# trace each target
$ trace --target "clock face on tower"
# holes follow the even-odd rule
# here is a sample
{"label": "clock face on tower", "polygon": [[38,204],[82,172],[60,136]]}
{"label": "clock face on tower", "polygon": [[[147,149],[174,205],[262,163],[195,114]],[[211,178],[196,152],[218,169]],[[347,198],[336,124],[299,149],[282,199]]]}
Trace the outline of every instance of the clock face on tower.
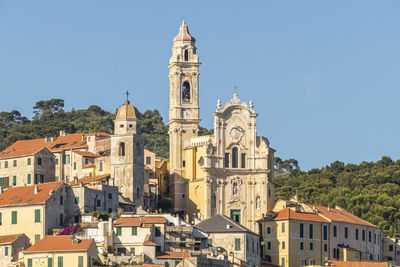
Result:
{"label": "clock face on tower", "polygon": [[184,116],[184,118],[190,118],[191,114],[189,110],[184,110],[183,114]]}

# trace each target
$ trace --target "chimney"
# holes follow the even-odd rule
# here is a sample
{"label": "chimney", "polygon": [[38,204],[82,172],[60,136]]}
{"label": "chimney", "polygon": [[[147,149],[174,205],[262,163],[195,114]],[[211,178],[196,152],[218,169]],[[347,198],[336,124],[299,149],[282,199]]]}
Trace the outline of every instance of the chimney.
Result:
{"label": "chimney", "polygon": [[3,192],[3,187],[0,186],[0,194],[4,193]]}
{"label": "chimney", "polygon": [[226,227],[226,229],[230,229],[231,227],[231,225],[227,224]]}
{"label": "chimney", "polygon": [[328,212],[330,212],[330,207],[328,205]]}
{"label": "chimney", "polygon": [[82,141],[86,141],[84,139],[84,134],[82,134],[81,137],[82,137]]}
{"label": "chimney", "polygon": [[60,130],[60,136],[65,136],[66,135],[65,130]]}
{"label": "chimney", "polygon": [[38,187],[36,184],[34,187],[34,194],[37,194],[39,191]]}

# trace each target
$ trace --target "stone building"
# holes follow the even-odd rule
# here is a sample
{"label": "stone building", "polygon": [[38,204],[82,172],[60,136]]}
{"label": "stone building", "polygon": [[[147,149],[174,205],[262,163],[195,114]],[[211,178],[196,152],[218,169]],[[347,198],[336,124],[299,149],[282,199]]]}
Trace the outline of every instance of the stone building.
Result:
{"label": "stone building", "polygon": [[114,185],[118,186],[120,194],[126,199],[128,199],[133,202],[136,206],[143,206],[144,188],[144,142],[140,127],[140,121],[138,118],[136,108],[130,104],[129,100],[127,100],[118,110],[114,123],[114,135],[111,136],[111,176],[114,180]]}
{"label": "stone building", "polygon": [[222,106],[218,99],[217,109],[214,113],[214,135],[206,136],[198,136],[199,112],[199,68],[200,64],[195,45],[195,40],[189,33],[187,26],[184,21],[178,34],[173,40],[172,55],[168,66],[170,70],[170,100],[169,119],[170,151],[171,193],[176,211],[183,211],[191,222],[196,217],[209,218],[216,214],[224,214],[254,231],[258,231],[257,220],[262,218],[262,214],[273,208],[274,199],[273,168],[273,159],[274,151],[265,137],[257,136],[256,129],[256,116],[253,103],[241,103],[236,94],[231,101]]}
{"label": "stone building", "polygon": [[43,138],[44,139],[38,139],[17,141],[0,153],[0,186],[4,187],[13,186],[22,186],[54,181],[55,177],[55,162],[53,154],[45,147],[49,144],[48,140]]}
{"label": "stone building", "polygon": [[29,238],[24,234],[19,234],[15,235],[8,235],[0,236],[0,266],[2,267],[15,266],[14,262],[15,263],[18,262],[19,256],[22,251],[30,246]]}

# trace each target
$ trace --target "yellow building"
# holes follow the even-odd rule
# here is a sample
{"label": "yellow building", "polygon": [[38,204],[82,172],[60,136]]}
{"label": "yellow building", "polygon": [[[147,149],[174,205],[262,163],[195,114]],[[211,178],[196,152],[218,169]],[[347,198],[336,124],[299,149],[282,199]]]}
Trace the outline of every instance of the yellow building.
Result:
{"label": "yellow building", "polygon": [[62,227],[68,214],[67,195],[66,185],[61,182],[50,182],[37,185],[18,187],[12,187],[0,193],[0,235],[20,234],[23,233],[29,238],[31,243],[35,243],[51,231]]}
{"label": "yellow building", "polygon": [[325,265],[330,260],[349,261],[353,262],[369,260],[382,261],[382,247],[381,238],[382,234],[380,229],[368,222],[363,220],[339,207],[332,208],[319,206],[315,206],[298,202],[296,198],[290,201],[278,200],[272,212],[267,213],[263,220],[260,220],[260,231],[262,238],[262,257],[266,260],[285,267],[292,267],[312,265]]}
{"label": "yellow building", "polygon": [[383,246],[382,244],[383,250],[383,260],[391,263],[392,264],[399,265],[400,267],[400,239],[396,238],[384,237],[383,240]]}
{"label": "yellow building", "polygon": [[173,40],[172,55],[169,62],[170,94],[169,124],[171,189],[171,194],[174,204],[175,211],[185,213],[190,222],[199,217],[205,219],[209,218],[217,214],[224,214],[253,231],[258,232],[257,220],[261,219],[262,215],[272,209],[274,202],[273,165],[274,150],[270,148],[268,138],[257,136],[256,127],[256,119],[258,115],[255,111],[253,102],[241,102],[236,93],[224,106],[219,99],[214,114],[214,135],[199,136],[199,68],[200,64],[194,37],[189,34],[188,27],[183,21],[177,36]]}
{"label": "yellow building", "polygon": [[71,235],[60,235],[56,236],[47,236],[39,241],[34,245],[24,251],[24,267],[36,267],[47,266],[70,267],[74,266],[79,267],[90,267],[94,264],[101,264],[95,242],[93,239],[78,239]]}

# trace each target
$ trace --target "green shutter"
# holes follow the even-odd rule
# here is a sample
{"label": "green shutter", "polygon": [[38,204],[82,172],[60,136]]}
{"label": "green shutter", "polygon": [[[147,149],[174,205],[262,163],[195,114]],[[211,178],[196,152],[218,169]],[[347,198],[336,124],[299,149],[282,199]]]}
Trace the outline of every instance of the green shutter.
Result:
{"label": "green shutter", "polygon": [[84,260],[83,256],[78,256],[78,267],[83,267],[83,260]]}
{"label": "green shutter", "polygon": [[53,258],[48,258],[48,267],[53,267]]}
{"label": "green shutter", "polygon": [[132,235],[137,235],[137,228],[138,227],[134,226],[132,228]]}
{"label": "green shutter", "polygon": [[28,267],[32,267],[32,259],[28,259]]}
{"label": "green shutter", "polygon": [[10,223],[14,224],[17,224],[17,211],[12,211],[12,222]]}
{"label": "green shutter", "polygon": [[135,254],[135,248],[133,247],[130,248],[131,256],[134,256]]}
{"label": "green shutter", "polygon": [[240,238],[235,238],[235,251],[239,251],[240,249]]}
{"label": "green shutter", "polygon": [[121,234],[121,227],[117,227],[116,230],[118,236],[122,235]]}
{"label": "green shutter", "polygon": [[8,256],[8,247],[5,247],[5,256]]}
{"label": "green shutter", "polygon": [[40,209],[36,209],[35,212],[35,222],[40,222]]}
{"label": "green shutter", "polygon": [[75,197],[75,204],[79,204],[79,197]]}
{"label": "green shutter", "polygon": [[17,176],[13,176],[13,186],[16,186],[17,180]]}
{"label": "green shutter", "polygon": [[160,227],[155,227],[155,236],[161,236],[161,232]]}
{"label": "green shutter", "polygon": [[27,174],[27,184],[31,184],[31,174]]}
{"label": "green shutter", "polygon": [[0,211],[0,225],[2,225],[2,213]]}
{"label": "green shutter", "polygon": [[74,170],[76,170],[76,162],[73,163]]}
{"label": "green shutter", "polygon": [[58,256],[58,267],[63,267],[63,256]]}
{"label": "green shutter", "polygon": [[63,155],[63,164],[66,164],[66,155]]}

